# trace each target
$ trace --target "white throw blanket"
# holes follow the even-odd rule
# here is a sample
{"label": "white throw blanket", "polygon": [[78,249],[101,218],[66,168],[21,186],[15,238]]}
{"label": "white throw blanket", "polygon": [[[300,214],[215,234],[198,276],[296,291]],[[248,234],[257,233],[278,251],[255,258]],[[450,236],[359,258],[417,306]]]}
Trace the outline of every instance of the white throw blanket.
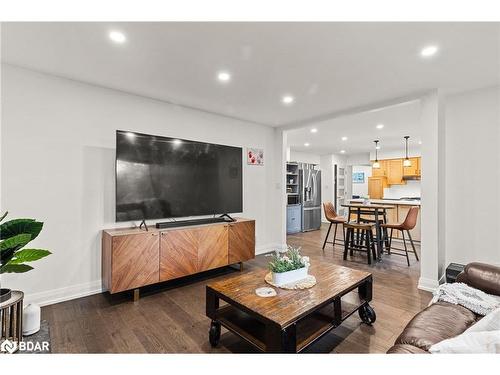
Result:
{"label": "white throw blanket", "polygon": [[433,293],[434,296],[430,304],[434,303],[438,301],[443,301],[463,306],[479,315],[486,315],[494,310],[495,308],[500,307],[500,301],[492,296],[485,293],[480,290],[473,288],[463,283],[453,283],[449,284],[442,284]]}
{"label": "white throw blanket", "polygon": [[452,338],[445,340],[433,345],[429,348],[429,352],[434,353],[500,353],[500,307],[484,317],[474,324],[461,334]]}

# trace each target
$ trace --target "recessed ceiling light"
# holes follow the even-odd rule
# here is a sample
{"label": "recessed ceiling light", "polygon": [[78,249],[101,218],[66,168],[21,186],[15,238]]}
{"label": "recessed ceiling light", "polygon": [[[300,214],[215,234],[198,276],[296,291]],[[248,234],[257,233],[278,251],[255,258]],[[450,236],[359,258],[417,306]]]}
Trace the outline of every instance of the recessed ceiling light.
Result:
{"label": "recessed ceiling light", "polygon": [[290,95],[286,95],[282,97],[282,103],[289,105],[293,103],[295,99],[294,98],[294,97]]}
{"label": "recessed ceiling light", "polygon": [[220,71],[222,72],[218,72],[217,77],[217,79],[221,82],[229,82],[231,79],[231,75],[230,73],[225,71]]}
{"label": "recessed ceiling light", "polygon": [[310,146],[310,143],[306,143],[308,142],[304,143],[305,148],[306,147]]}
{"label": "recessed ceiling light", "polygon": [[108,33],[109,37],[113,42],[121,44],[125,42],[126,40],[126,36],[122,32],[116,31],[112,31]]}
{"label": "recessed ceiling light", "polygon": [[310,132],[313,133],[317,133],[318,131],[318,129],[317,128],[314,128],[310,129]]}
{"label": "recessed ceiling light", "polygon": [[347,152],[345,150],[341,150],[341,151],[339,152],[343,154]]}
{"label": "recessed ceiling light", "polygon": [[376,127],[378,129],[380,129],[384,128],[384,124],[377,124]]}
{"label": "recessed ceiling light", "polygon": [[421,145],[422,143],[421,139],[419,142],[418,140],[418,144]]}
{"label": "recessed ceiling light", "polygon": [[349,138],[345,136],[344,136],[340,139],[343,141],[345,141]]}
{"label": "recessed ceiling light", "polygon": [[438,47],[434,45],[430,45],[423,48],[420,53],[422,57],[430,57],[435,55],[438,51]]}

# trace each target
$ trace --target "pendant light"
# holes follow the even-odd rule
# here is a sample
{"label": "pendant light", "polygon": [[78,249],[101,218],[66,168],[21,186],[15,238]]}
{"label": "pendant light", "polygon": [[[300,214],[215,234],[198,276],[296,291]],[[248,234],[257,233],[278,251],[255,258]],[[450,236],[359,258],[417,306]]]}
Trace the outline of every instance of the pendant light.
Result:
{"label": "pendant light", "polygon": [[408,141],[410,137],[411,136],[406,136],[404,137],[405,141],[405,158],[403,162],[403,166],[406,167],[411,167],[412,164],[411,161],[408,156]]}
{"label": "pendant light", "polygon": [[378,153],[379,145],[378,147],[379,140],[376,140],[374,141],[375,145],[375,161],[372,165],[372,168],[377,169],[381,168],[380,167],[380,164],[378,160]]}

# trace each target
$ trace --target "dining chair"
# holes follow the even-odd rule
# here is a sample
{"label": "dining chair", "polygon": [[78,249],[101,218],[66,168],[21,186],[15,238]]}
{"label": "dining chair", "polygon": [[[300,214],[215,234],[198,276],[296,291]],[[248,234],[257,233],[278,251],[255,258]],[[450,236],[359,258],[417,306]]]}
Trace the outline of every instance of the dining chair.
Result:
{"label": "dining chair", "polygon": [[[409,210],[404,221],[401,223],[395,223],[381,224],[381,228],[390,229],[388,252],[389,255],[393,254],[392,250],[399,250],[404,251],[404,253],[394,252],[395,255],[399,255],[406,256],[408,266],[410,266],[410,262],[408,252],[406,240],[405,233],[406,232],[411,243],[412,249],[417,261],[419,261],[418,255],[416,251],[414,243],[410,233],[410,230],[414,229],[416,225],[419,210],[419,206],[412,206]],[[393,234],[393,230],[397,230],[401,231],[404,247],[404,249],[392,247]]]}
{"label": "dining chair", "polygon": [[[332,243],[334,248],[336,244],[343,245],[344,242],[339,240],[338,243],[336,239],[337,235],[337,229],[339,224],[343,225],[347,220],[343,217],[338,215],[336,211],[332,202],[323,202],[324,213],[326,218],[330,223],[327,234],[324,241],[322,249],[324,250],[327,243]],[[332,242],[327,241],[329,236],[332,225],[335,225],[334,237]]]}

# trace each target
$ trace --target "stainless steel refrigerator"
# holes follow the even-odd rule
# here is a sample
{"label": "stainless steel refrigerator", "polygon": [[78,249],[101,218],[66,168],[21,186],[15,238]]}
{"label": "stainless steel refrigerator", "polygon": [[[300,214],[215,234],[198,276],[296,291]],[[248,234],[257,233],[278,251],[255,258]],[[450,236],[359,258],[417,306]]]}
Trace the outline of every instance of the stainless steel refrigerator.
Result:
{"label": "stainless steel refrigerator", "polygon": [[319,229],[321,225],[321,171],[317,169],[317,165],[312,164],[300,163],[299,166],[299,191],[301,192],[302,214],[302,231],[310,231]]}

